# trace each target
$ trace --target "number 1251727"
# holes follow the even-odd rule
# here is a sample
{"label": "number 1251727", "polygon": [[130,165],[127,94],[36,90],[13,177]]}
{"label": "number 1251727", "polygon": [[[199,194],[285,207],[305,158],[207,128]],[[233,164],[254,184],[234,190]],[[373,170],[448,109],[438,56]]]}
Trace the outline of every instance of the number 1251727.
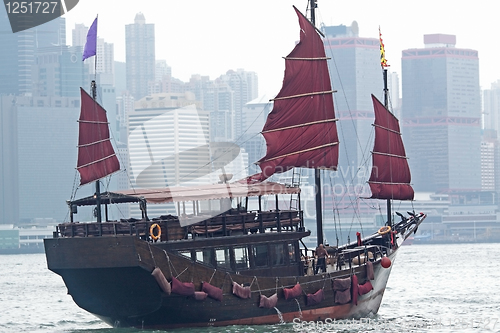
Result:
{"label": "number 1251727", "polygon": [[8,14],[53,14],[58,6],[60,2],[43,2],[33,1],[21,2],[14,1],[10,2],[6,2],[5,4]]}

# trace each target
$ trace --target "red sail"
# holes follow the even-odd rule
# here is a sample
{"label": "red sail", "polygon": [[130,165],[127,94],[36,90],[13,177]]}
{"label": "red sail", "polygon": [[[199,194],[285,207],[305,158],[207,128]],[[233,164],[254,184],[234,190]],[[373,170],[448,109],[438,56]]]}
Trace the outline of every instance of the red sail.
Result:
{"label": "red sail", "polygon": [[77,168],[81,176],[80,184],[83,185],[97,180],[119,170],[120,165],[109,138],[109,133],[108,122],[105,110],[96,102],[81,88],[81,110],[79,122],[79,135]]}
{"label": "red sail", "polygon": [[375,140],[374,149],[372,153],[373,161],[373,167],[369,182],[372,194],[371,198],[384,199],[409,200],[413,200],[414,192],[410,184],[411,180],[411,176],[404,147],[401,136],[398,119],[390,112],[386,108],[376,97],[372,95],[375,114]]}
{"label": "red sail", "polygon": [[338,139],[331,86],[324,46],[321,38],[309,20],[294,7],[299,19],[300,29],[300,41],[285,59],[285,72],[282,89],[274,100],[274,107],[268,117],[262,133],[267,143],[267,154],[258,162],[263,173],[253,178],[262,180],[276,173],[284,172],[294,167],[318,168],[336,170],[338,161]]}

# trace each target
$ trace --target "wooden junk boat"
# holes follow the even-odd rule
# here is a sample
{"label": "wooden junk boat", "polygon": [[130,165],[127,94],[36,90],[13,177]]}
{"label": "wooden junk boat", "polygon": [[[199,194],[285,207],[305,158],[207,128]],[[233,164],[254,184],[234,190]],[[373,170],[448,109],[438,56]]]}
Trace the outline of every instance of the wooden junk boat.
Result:
{"label": "wooden junk boat", "polygon": [[[322,39],[312,23],[294,7],[300,23],[300,41],[285,59],[286,65],[283,87],[274,100],[274,107],[263,130],[268,147],[266,156],[258,162],[263,172],[241,181],[185,188],[145,189],[100,193],[99,179],[119,170],[119,163],[110,143],[105,110],[82,89],[78,166],[82,185],[96,181],[96,192],[94,196],[68,202],[71,220],[58,226],[53,238],[44,240],[48,268],[62,277],[69,293],[77,305],[115,327],[161,328],[259,324],[300,321],[320,321],[364,316],[378,312],[397,250],[405,239],[415,232],[426,215],[411,213],[395,225],[390,218],[386,226],[374,234],[358,238],[356,242],[329,249],[331,259],[326,271],[315,273],[307,269],[304,259],[310,252],[301,240],[311,234],[304,226],[303,214],[300,208],[300,188],[267,181],[272,174],[286,171],[296,167],[315,167],[316,185],[321,186],[319,169],[336,170],[338,157],[338,141],[331,86]],[[375,110],[375,145],[373,155],[374,168],[369,183],[374,199],[413,200],[411,179],[397,120],[376,98],[372,96]],[[142,212],[142,219],[108,221],[107,205],[137,202]],[[294,210],[280,210],[278,205],[267,211],[262,209],[261,198],[268,196],[275,198],[284,194],[298,197],[298,207]],[[147,209],[149,203],[178,203],[179,216],[148,217]],[[77,206],[96,206],[97,222],[77,222],[73,221]],[[238,203],[237,208],[225,209],[214,213],[205,203],[220,200],[219,210],[229,202]],[[321,206],[317,205],[318,244],[323,242]],[[258,197],[259,209],[255,211],[248,210],[248,197]],[[185,203],[192,205],[194,214],[187,216],[181,213]],[[105,220],[101,221],[101,204],[106,208]],[[314,0],[310,9],[314,15]]]}

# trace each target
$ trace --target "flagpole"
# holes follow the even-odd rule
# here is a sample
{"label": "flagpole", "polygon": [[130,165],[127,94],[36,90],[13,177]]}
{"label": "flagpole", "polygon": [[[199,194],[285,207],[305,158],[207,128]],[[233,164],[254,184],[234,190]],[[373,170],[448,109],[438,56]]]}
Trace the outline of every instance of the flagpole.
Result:
{"label": "flagpole", "polygon": [[[96,102],[96,86],[97,64],[98,59],[97,54],[97,29],[98,15],[96,15],[95,24],[96,22],[95,31],[95,52],[94,57],[95,55],[94,62],[94,81],[93,79],[91,85],[92,93],[92,97],[94,101],[95,102]],[[102,221],[101,202],[100,183],[100,179],[98,179],[95,183],[96,205],[96,213],[97,223],[101,223]],[[95,103],[94,105],[95,108]]]}
{"label": "flagpole", "polygon": [[[98,57],[97,54],[97,29],[98,13],[96,16],[95,22],[96,20],[96,28],[95,45],[95,55],[94,72],[94,80],[96,80],[97,68]],[[94,99],[95,101],[95,96]]]}
{"label": "flagpole", "polygon": [[[87,39],[84,48],[82,57],[82,61],[92,56],[95,56],[94,61],[94,79],[91,83],[91,95],[95,103],[96,100],[96,83],[97,61],[97,34],[98,14],[90,27],[87,35]],[[97,223],[102,223],[101,204],[100,180],[96,180],[95,185],[95,194],[94,194],[96,201],[96,213]]]}

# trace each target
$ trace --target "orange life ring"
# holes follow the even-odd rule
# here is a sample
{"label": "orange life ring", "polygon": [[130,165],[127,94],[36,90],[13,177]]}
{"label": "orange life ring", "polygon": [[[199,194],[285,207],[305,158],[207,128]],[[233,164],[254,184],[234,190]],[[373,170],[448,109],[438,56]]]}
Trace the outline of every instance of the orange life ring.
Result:
{"label": "orange life ring", "polygon": [[[160,226],[156,223],[152,224],[149,230],[150,235],[153,240],[158,240],[161,236],[161,230]],[[155,234],[155,230],[157,230],[157,234]]]}
{"label": "orange life ring", "polygon": [[380,235],[384,235],[389,233],[391,231],[391,227],[389,226],[385,226],[381,227],[378,231],[379,236]]}

